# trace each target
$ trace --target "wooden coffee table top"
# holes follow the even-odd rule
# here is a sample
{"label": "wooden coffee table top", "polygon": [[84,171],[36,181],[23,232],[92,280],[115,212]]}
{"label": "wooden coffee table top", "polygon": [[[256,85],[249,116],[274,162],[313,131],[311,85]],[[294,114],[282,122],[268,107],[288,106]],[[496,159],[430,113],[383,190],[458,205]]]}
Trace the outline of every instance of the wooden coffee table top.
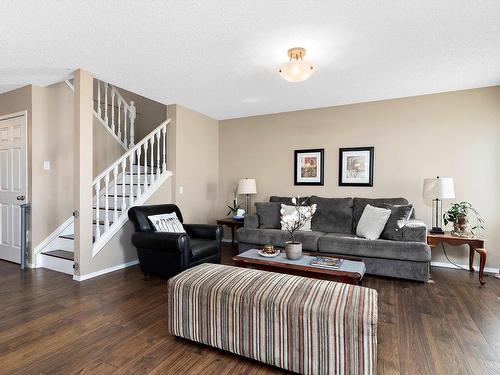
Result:
{"label": "wooden coffee table top", "polygon": [[[341,282],[360,285],[366,269],[363,261],[356,261],[347,259],[343,259],[339,268],[331,268],[333,269],[312,266],[308,263],[315,257],[308,253],[304,253],[301,259],[295,260],[288,260],[284,252],[274,258],[268,258],[260,256],[257,249],[252,249],[234,257],[233,260],[236,266],[289,274]],[[319,255],[327,257],[327,255]]]}

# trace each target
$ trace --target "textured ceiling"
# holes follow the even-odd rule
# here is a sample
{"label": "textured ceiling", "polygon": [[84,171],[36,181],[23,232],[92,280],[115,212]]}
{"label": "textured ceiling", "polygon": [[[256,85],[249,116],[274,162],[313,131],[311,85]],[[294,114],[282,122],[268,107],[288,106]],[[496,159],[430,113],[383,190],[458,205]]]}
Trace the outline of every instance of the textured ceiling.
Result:
{"label": "textured ceiling", "polygon": [[[65,79],[75,68],[83,68],[112,83],[164,103],[178,103],[218,119],[369,101],[500,84],[500,1],[440,0],[415,0],[271,1],[232,0],[228,1],[133,1],[127,0],[45,1],[1,0],[0,5],[0,92],[31,83],[43,85]],[[294,45],[307,48],[307,58],[316,63],[316,72],[307,82],[287,83],[277,74],[277,66],[286,60],[286,50]]]}

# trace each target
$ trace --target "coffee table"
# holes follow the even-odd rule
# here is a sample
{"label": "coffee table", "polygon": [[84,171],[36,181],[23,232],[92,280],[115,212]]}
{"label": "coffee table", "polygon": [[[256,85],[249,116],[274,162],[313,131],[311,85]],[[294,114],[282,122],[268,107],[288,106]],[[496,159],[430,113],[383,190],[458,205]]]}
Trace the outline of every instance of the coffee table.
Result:
{"label": "coffee table", "polygon": [[339,268],[333,269],[329,269],[310,265],[310,261],[315,257],[308,253],[304,253],[300,259],[296,260],[289,260],[283,251],[277,257],[271,258],[262,257],[259,253],[259,249],[251,249],[234,257],[233,260],[235,266],[288,274],[340,282],[357,285],[361,285],[362,279],[366,270],[364,263],[360,261],[345,259],[344,258]]}

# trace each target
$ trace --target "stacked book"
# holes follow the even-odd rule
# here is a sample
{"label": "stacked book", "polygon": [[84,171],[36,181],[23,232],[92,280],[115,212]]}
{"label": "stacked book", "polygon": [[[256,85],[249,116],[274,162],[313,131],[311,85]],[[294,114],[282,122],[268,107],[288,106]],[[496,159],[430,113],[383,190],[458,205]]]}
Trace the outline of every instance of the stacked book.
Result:
{"label": "stacked book", "polygon": [[329,257],[316,257],[311,260],[310,264],[311,266],[324,268],[331,269],[339,269],[342,263],[342,259]]}

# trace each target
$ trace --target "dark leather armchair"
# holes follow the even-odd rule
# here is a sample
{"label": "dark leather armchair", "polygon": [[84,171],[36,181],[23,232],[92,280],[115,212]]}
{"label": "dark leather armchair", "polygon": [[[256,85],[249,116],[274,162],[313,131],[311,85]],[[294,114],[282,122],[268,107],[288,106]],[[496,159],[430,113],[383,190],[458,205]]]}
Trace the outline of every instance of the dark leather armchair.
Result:
{"label": "dark leather armchair", "polygon": [[181,223],[183,223],[182,215],[178,207],[172,204],[156,205],[131,207],[128,212],[128,217],[135,227],[135,232],[132,237],[132,242],[137,249],[141,270],[146,275],[154,275],[168,278],[177,274],[190,267],[203,263],[220,263],[221,242],[223,234],[223,227],[216,225],[194,224],[183,224],[186,233],[157,232],[147,216],[175,212]]}

